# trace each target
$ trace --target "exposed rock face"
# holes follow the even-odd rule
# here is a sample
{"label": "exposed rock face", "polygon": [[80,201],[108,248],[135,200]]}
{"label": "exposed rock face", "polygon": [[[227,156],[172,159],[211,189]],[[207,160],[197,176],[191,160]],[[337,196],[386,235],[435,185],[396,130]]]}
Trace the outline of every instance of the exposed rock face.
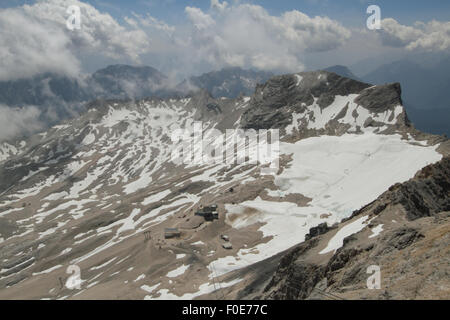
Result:
{"label": "exposed rock face", "polygon": [[[352,131],[360,131],[368,127],[381,128],[385,126],[406,127],[409,123],[403,109],[397,109],[402,106],[400,85],[397,83],[374,87],[365,83],[342,77],[334,73],[325,71],[317,71],[315,72],[302,72],[297,74],[274,77],[263,85],[258,85],[249,107],[241,119],[241,124],[243,128],[263,129],[274,128],[290,130],[294,129],[306,136],[325,134],[341,134]],[[334,105],[332,110],[327,110],[334,102],[340,106]],[[316,124],[322,117],[321,125]]]}
{"label": "exposed rock face", "polygon": [[[294,250],[284,256],[281,260],[278,268],[272,279],[264,290],[264,297],[271,299],[303,299],[307,298],[315,286],[323,277],[324,271],[325,271],[323,267],[297,258],[298,257],[317,245],[317,241],[313,239],[298,246],[294,252]],[[273,290],[276,286],[277,290]],[[290,276],[286,277],[287,273]]]}
{"label": "exposed rock face", "polygon": [[319,225],[310,229],[310,232],[305,236],[305,240],[308,240],[319,235],[323,234],[327,232],[331,229],[327,224],[328,223],[323,223]]}
{"label": "exposed rock face", "polygon": [[[450,250],[450,214],[449,209],[450,189],[450,158],[446,157],[442,161],[424,168],[412,179],[402,184],[398,184],[392,187],[374,202],[355,212],[351,218],[341,223],[337,229],[349,224],[357,218],[367,215],[371,221],[359,232],[344,239],[343,244],[335,253],[321,254],[320,251],[333,236],[334,230],[323,233],[325,226],[311,229],[311,234],[316,236],[294,248],[282,258],[277,270],[259,298],[282,299],[431,299],[449,298],[450,292],[449,268]],[[369,265],[380,266],[382,283],[380,290],[369,290],[366,285],[366,280],[371,275],[366,272]],[[316,285],[326,283],[324,290],[318,290]],[[378,235],[374,230],[377,226],[383,230]]]}
{"label": "exposed rock face", "polygon": [[402,105],[401,94],[401,88],[399,83],[376,86],[366,89],[355,99],[355,102],[361,105],[367,109],[375,113],[383,112],[392,108],[399,105]]}
{"label": "exposed rock face", "polygon": [[433,216],[443,211],[450,211],[450,158],[446,157],[440,162],[434,165],[427,166],[417,174],[417,178],[406,183],[394,185],[385,196],[394,203],[398,203],[402,205],[406,213],[406,217],[410,220],[414,220],[422,217]]}

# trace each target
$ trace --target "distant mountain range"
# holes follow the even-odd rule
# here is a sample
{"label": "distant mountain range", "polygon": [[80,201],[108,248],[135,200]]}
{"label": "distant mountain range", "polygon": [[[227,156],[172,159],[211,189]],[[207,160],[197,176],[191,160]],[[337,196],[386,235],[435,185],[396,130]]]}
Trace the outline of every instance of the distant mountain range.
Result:
{"label": "distant mountain range", "polygon": [[68,77],[52,73],[47,73],[38,75],[31,78],[0,82],[0,102],[9,106],[34,105],[43,107],[56,102],[75,103],[101,98],[137,98],[158,93],[166,86],[167,77],[157,70],[151,67],[137,67],[125,65],[112,65],[100,70],[82,79]]}
{"label": "distant mountain range", "polygon": [[31,78],[8,81],[0,81],[0,103],[10,106],[19,106],[26,105],[45,106],[60,101],[67,103],[72,103],[98,99],[138,99],[151,96],[164,97],[178,95],[185,95],[191,91],[199,89],[206,89],[215,97],[224,97],[235,98],[241,94],[252,95],[257,84],[266,82],[273,74],[269,73],[238,68],[225,68],[221,70],[211,72],[198,76],[194,76],[176,85],[169,83],[168,77],[156,69],[148,66],[111,65],[92,74],[83,79],[72,78],[51,73],[41,74]]}
{"label": "distant mountain range", "polygon": [[[240,95],[251,96],[258,83],[263,84],[273,75],[272,73],[236,68],[227,68],[191,77],[178,84],[172,83],[166,75],[154,68],[146,66],[111,65],[81,79],[72,78],[50,73],[41,74],[31,78],[0,82],[0,104],[15,107],[31,105],[37,106],[43,110],[40,120],[50,126],[63,119],[68,118],[81,111],[87,102],[99,99],[139,99],[152,96],[163,98],[184,96],[199,89],[205,89],[215,98],[222,97],[235,98]],[[344,77],[373,84],[380,84],[396,82],[401,83],[403,100],[410,119],[418,129],[435,134],[446,134],[450,137],[450,102],[448,91],[450,80],[450,60],[443,60],[434,67],[426,68],[409,61],[400,61],[382,66],[361,78],[357,76],[346,66],[336,65],[323,69]]]}
{"label": "distant mountain range", "polygon": [[198,76],[194,76],[182,82],[177,88],[181,91],[185,92],[187,88],[196,87],[204,89],[210,92],[212,96],[216,98],[219,97],[236,98],[241,94],[248,96],[252,95],[258,83],[264,83],[272,77],[272,73],[268,72],[249,70],[245,70],[238,67],[226,68],[218,71],[214,71]]}
{"label": "distant mountain range", "polygon": [[156,69],[148,66],[143,66],[139,67],[126,65],[112,65],[102,69],[98,70],[89,77],[87,81],[92,90],[88,93],[94,98],[140,98],[153,95],[162,96],[168,94],[169,85],[167,76]]}
{"label": "distant mountain range", "polygon": [[[193,77],[176,84],[161,72],[154,68],[147,66],[111,65],[83,78],[73,78],[52,73],[39,74],[31,78],[8,81],[0,81],[0,106],[5,105],[12,108],[31,106],[36,106],[42,111],[37,120],[47,126],[53,125],[64,119],[70,118],[84,110],[84,106],[90,101],[102,99],[141,99],[147,97],[157,97],[162,98],[187,96],[200,89],[207,90],[214,97],[224,97],[233,98],[243,95],[249,96],[253,93],[257,84],[266,82],[273,74],[266,72],[261,72],[250,70],[244,70],[240,68],[227,68]],[[5,138],[0,135],[0,140]]]}

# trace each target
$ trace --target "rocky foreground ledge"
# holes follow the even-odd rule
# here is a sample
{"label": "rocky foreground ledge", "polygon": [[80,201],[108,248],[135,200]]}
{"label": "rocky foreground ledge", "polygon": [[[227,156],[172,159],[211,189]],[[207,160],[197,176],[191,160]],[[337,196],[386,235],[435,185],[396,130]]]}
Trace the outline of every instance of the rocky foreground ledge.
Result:
{"label": "rocky foreground ledge", "polygon": [[[336,226],[329,227],[325,224],[311,229],[309,240],[293,248],[281,258],[279,265],[269,281],[260,286],[259,294],[248,288],[242,292],[253,292],[248,296],[266,299],[448,299],[450,293],[450,157],[445,157],[440,162],[427,166],[417,173],[415,177],[404,183],[394,185],[376,200],[360,210],[354,212],[352,216]],[[367,279],[372,275],[366,272],[369,266],[379,266],[381,278],[380,289],[368,290]],[[327,250],[332,244],[341,241],[341,246],[335,250]],[[345,236],[354,231],[359,232]]]}

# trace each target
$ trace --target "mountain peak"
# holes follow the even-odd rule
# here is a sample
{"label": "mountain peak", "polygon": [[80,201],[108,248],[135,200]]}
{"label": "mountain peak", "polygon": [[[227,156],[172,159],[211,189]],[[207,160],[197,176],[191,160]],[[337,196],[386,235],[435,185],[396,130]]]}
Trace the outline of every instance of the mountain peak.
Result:
{"label": "mountain peak", "polygon": [[143,72],[141,71],[160,73],[160,71],[150,66],[137,66],[122,64],[115,64],[113,65],[109,65],[106,67],[98,70],[93,74],[98,73],[103,73],[124,72],[131,72],[129,71],[136,72]]}
{"label": "mountain peak", "polygon": [[344,77],[359,81],[363,81],[360,79],[352,73],[352,72],[347,66],[339,65],[335,65],[324,69],[322,70],[335,73],[343,77]]}
{"label": "mountain peak", "polygon": [[400,84],[396,83],[380,86],[375,86],[338,75],[328,71],[311,71],[273,77],[264,84],[258,86],[247,111],[243,114],[242,121],[243,127],[256,129],[271,128],[285,129],[287,133],[302,132],[309,136],[315,132],[315,134],[342,134],[346,132],[357,132],[366,131],[381,132],[394,125],[407,126],[408,122],[402,105]]}
{"label": "mountain peak", "polygon": [[239,67],[227,67],[216,71],[212,71],[199,76],[192,77],[186,82],[180,83],[180,87],[187,85],[187,82],[192,86],[206,89],[211,93],[213,97],[220,97],[235,98],[242,94],[249,96],[254,92],[255,88],[258,83],[263,83],[273,76],[273,73],[262,71],[246,70]]}
{"label": "mountain peak", "polygon": [[105,77],[116,78],[113,80],[117,81],[130,79],[151,80],[158,82],[160,82],[168,77],[158,70],[152,67],[148,66],[136,66],[120,64],[110,65],[105,68],[96,71],[92,76],[92,78],[98,80],[96,81],[104,80]]}

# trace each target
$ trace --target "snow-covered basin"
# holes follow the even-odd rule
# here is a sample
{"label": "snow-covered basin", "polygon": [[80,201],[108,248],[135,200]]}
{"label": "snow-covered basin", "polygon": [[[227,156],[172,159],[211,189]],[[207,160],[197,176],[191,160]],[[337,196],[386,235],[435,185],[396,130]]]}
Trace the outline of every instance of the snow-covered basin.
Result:
{"label": "snow-covered basin", "polygon": [[[416,172],[426,165],[439,161],[443,156],[436,151],[437,146],[423,146],[413,145],[402,139],[400,135],[381,135],[366,133],[361,135],[347,134],[340,137],[330,136],[322,136],[305,139],[292,144],[280,143],[281,154],[292,154],[292,161],[289,167],[275,177],[275,183],[282,191],[269,191],[270,195],[277,197],[293,193],[299,193],[313,199],[306,208],[289,202],[270,202],[259,198],[236,205],[226,205],[227,212],[235,215],[234,219],[226,221],[238,229],[259,222],[265,223],[260,229],[264,235],[273,237],[269,242],[260,244],[253,248],[241,249],[236,256],[229,256],[216,260],[210,266],[210,270],[214,270],[209,277],[218,276],[260,261],[303,241],[310,228],[325,221],[331,224],[349,216],[355,210],[373,201],[393,184],[406,181],[414,176]],[[327,219],[320,219],[320,214],[333,214]],[[249,214],[247,208],[255,209]]]}

